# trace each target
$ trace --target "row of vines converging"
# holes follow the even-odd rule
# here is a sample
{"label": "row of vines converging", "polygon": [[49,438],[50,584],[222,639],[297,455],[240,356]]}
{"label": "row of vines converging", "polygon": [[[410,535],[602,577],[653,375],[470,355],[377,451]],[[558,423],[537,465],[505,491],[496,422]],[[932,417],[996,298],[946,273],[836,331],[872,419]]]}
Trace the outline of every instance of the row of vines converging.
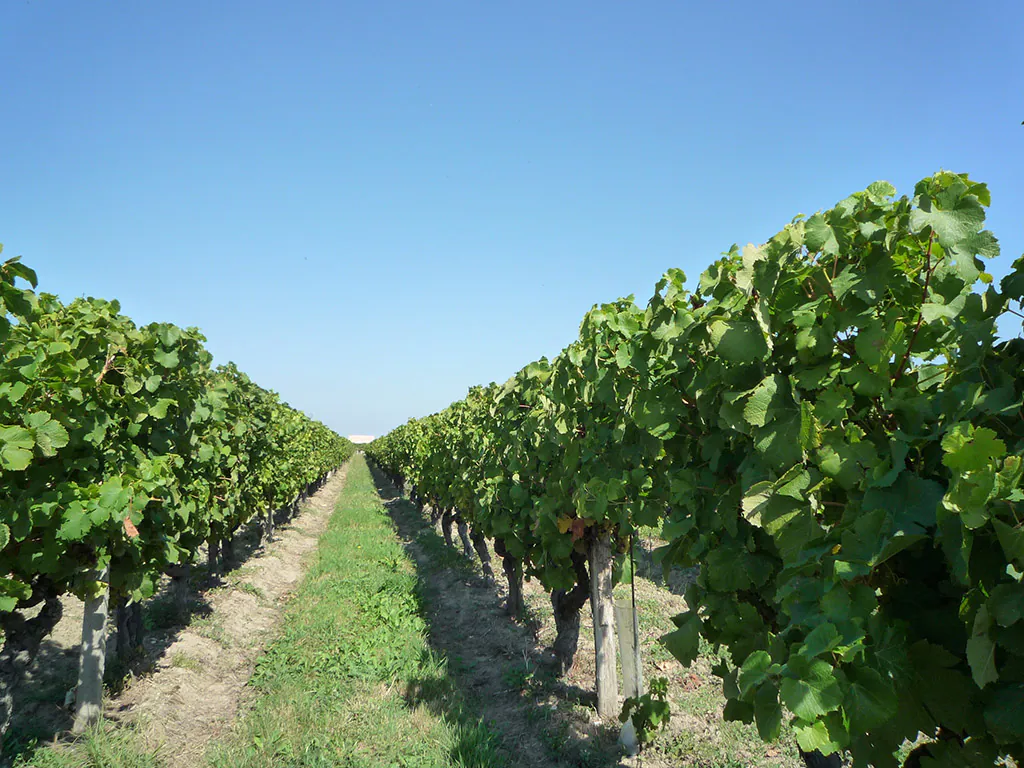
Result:
{"label": "row of vines converging", "polygon": [[0,622],[5,641],[0,656],[0,735],[11,721],[12,691],[40,644],[62,616],[62,597],[70,593],[87,600],[106,594],[118,605],[134,604],[153,593],[162,574],[180,572],[207,542],[213,562],[222,542],[249,519],[284,508],[352,454],[352,443],[282,402],[277,395],[256,385],[233,365],[214,368],[200,331],[157,322],[140,328],[111,301],[80,298],[66,305],[51,295],[35,292],[36,274],[15,258],[0,264]]}
{"label": "row of vines converging", "polygon": [[944,172],[921,181],[910,198],[879,182],[810,218],[799,217],[760,247],[734,248],[706,270],[692,292],[678,269],[667,272],[644,309],[629,299],[595,307],[582,322],[579,338],[554,359],[532,362],[504,384],[479,387],[440,413],[408,422],[370,445],[369,455],[398,481],[410,480],[419,499],[468,526],[474,537],[492,537],[509,576],[512,603],[524,571],[550,589],[558,631],[555,653],[571,664],[582,607],[592,592],[595,546],[623,553],[630,535],[641,526],[659,526],[667,544],[659,553],[665,565],[699,566],[700,574],[665,646],[685,664],[694,661],[700,637],[730,652],[721,667],[728,718],[754,722],[764,740],[779,738],[787,718],[803,751],[820,754],[849,753],[855,765],[895,766],[900,745],[918,742],[903,765],[990,766],[1003,756],[1024,760],[1024,420],[1024,339],[999,340],[998,321],[1016,315],[1024,289],[1024,258],[997,286],[983,262],[1000,254],[996,238],[983,227],[989,191],[966,176]]}

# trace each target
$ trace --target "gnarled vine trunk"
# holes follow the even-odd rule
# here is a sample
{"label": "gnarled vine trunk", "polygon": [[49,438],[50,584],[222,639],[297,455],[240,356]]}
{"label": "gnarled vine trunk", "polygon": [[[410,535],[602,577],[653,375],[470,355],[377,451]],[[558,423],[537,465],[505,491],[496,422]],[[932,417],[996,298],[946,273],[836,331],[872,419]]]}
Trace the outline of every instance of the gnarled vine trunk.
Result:
{"label": "gnarled vine trunk", "polygon": [[508,596],[506,602],[506,612],[513,617],[517,617],[521,615],[524,609],[524,604],[522,588],[523,582],[523,574],[521,561],[508,553],[503,539],[495,538],[494,543],[495,551],[502,559],[502,568],[508,582]]}
{"label": "gnarled vine trunk", "polygon": [[818,751],[806,752],[799,750],[800,756],[808,768],[843,768],[844,762],[840,753],[835,753],[828,755],[824,755]]}
{"label": "gnarled vine trunk", "polygon": [[265,515],[262,528],[261,543],[264,547],[274,540],[275,522],[273,509],[268,508]]}
{"label": "gnarled vine trunk", "polygon": [[494,573],[491,564],[491,558],[488,549],[485,537],[476,528],[472,528],[470,532],[470,538],[474,548],[481,562],[483,572],[488,583],[494,583]]}
{"label": "gnarled vine trunk", "polygon": [[441,517],[442,532],[446,543],[449,547],[454,547],[452,532],[452,527],[454,520],[454,512],[450,509],[445,509]]}
{"label": "gnarled vine trunk", "polygon": [[226,574],[236,566],[235,549],[235,531],[232,531],[222,539],[220,549],[220,562],[221,572]]}
{"label": "gnarled vine trunk", "polygon": [[138,602],[128,604],[125,598],[119,598],[116,604],[115,611],[116,633],[115,641],[116,645],[116,658],[121,662],[126,662],[135,650],[142,646],[143,632],[143,626],[141,606]]}
{"label": "gnarled vine trunk", "polygon": [[556,590],[552,593],[551,598],[556,627],[556,636],[552,649],[554,653],[559,676],[564,675],[571,669],[578,645],[580,626],[580,612],[590,596],[590,578],[586,563],[586,556],[574,551],[571,556],[578,583],[570,590]]}
{"label": "gnarled vine trunk", "polygon": [[456,512],[455,517],[458,532],[463,548],[463,554],[467,559],[472,560],[473,556],[473,547],[469,535],[469,527],[460,514]]}
{"label": "gnarled vine trunk", "polygon": [[171,593],[176,619],[183,622],[188,616],[188,607],[190,583],[189,583],[191,567],[189,563],[185,563],[170,567],[167,572],[171,579]]}

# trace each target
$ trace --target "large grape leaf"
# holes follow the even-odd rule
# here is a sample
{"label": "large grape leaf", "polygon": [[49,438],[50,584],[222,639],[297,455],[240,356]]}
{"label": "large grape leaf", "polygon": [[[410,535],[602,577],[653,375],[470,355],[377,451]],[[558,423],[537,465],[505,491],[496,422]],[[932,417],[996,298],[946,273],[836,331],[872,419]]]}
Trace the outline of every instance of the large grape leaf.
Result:
{"label": "large grape leaf", "polygon": [[17,471],[26,469],[32,461],[32,450],[35,444],[31,431],[19,426],[0,427],[0,464],[4,469]]}
{"label": "large grape leaf", "polygon": [[831,664],[821,659],[809,660],[794,655],[787,664],[787,671],[793,676],[783,677],[780,687],[781,699],[788,709],[800,718],[809,722],[839,708],[843,701],[843,692]]}

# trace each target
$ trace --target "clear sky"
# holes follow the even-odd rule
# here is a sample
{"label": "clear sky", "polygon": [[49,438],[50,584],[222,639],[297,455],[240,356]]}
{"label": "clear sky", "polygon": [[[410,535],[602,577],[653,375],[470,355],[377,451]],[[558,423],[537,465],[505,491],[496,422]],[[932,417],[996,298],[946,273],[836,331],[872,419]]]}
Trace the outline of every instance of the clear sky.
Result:
{"label": "clear sky", "polygon": [[1,0],[0,13],[0,243],[39,271],[42,291],[115,298],[138,323],[160,320],[203,329],[218,362],[234,361],[260,383],[342,433],[380,434],[409,417],[439,410],[477,383],[505,379],[521,366],[570,343],[590,305],[633,293],[644,304],[664,269],[681,266],[692,280],[731,243],[763,242],[798,213],[812,213],[881,178],[910,194],[915,181],[941,168],[970,173],[993,189],[989,226],[1001,240],[1004,255],[990,270],[999,277],[1024,249],[1024,8],[1020,1],[803,3],[663,2],[325,2],[270,0]]}

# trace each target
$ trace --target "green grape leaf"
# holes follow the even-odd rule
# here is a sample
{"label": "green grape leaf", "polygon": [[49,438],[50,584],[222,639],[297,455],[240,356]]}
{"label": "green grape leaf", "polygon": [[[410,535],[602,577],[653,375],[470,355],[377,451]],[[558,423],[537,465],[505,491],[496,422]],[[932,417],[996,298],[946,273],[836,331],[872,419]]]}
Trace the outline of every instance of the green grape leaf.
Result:
{"label": "green grape leaf", "polygon": [[992,523],[1006,558],[1019,564],[1024,564],[1024,528],[1012,526],[997,518],[993,518]]}
{"label": "green grape leaf", "polygon": [[848,409],[853,405],[854,399],[853,394],[848,387],[836,384],[822,391],[813,405],[815,417],[825,424],[837,424],[846,418]]}
{"label": "green grape leaf", "polygon": [[32,433],[23,427],[15,426],[0,427],[0,464],[4,469],[17,471],[26,469],[32,461],[32,449],[35,444]]}
{"label": "green grape leaf", "polygon": [[895,197],[897,190],[890,182],[884,181],[878,181],[869,185],[866,190],[871,200],[880,205],[890,198]]}
{"label": "green grape leaf", "polygon": [[787,469],[803,459],[803,452],[801,438],[803,425],[801,412],[795,409],[780,412],[766,427],[755,428],[754,439],[754,449],[762,455],[766,463],[776,471]]}
{"label": "green grape leaf", "polygon": [[69,506],[62,516],[62,523],[57,533],[57,538],[62,541],[78,541],[84,538],[92,526],[91,516],[86,513],[81,504],[76,503]]}
{"label": "green grape leaf", "polygon": [[752,554],[743,550],[722,546],[709,553],[705,562],[708,583],[712,590],[723,592],[734,592],[764,584],[770,576],[773,568],[771,560],[763,555]]}
{"label": "green grape leaf", "polygon": [[32,431],[36,446],[44,457],[53,457],[59,449],[67,446],[69,439],[69,434],[61,424],[52,419],[50,413],[40,412],[34,412],[26,415],[23,419],[24,424]]}
{"label": "green grape leaf", "polygon": [[946,454],[943,458],[943,464],[953,470],[963,472],[979,471],[989,466],[992,460],[1000,458],[1006,453],[1006,444],[998,438],[993,430],[986,428],[979,428],[966,424],[956,424],[942,439],[942,447]]}
{"label": "green grape leaf", "polygon": [[738,364],[748,364],[762,360],[768,355],[768,347],[763,333],[756,323],[737,320],[728,321],[716,319],[709,327],[711,341],[717,352],[726,362]]}
{"label": "green grape leaf", "polygon": [[999,677],[996,667],[995,644],[987,633],[978,634],[971,637],[967,642],[967,657],[975,684],[980,688],[984,688],[987,684],[997,681]]}
{"label": "green grape leaf", "polygon": [[100,487],[99,506],[106,511],[106,516],[110,518],[120,518],[122,511],[126,509],[131,498],[131,490],[122,486],[121,480],[117,478],[111,478]]}
{"label": "green grape leaf", "polygon": [[759,650],[750,654],[744,662],[739,672],[738,684],[741,695],[746,697],[749,692],[760,685],[767,677],[772,664],[770,655],[765,650]]}
{"label": "green grape leaf", "polygon": [[995,622],[1003,627],[1008,627],[1024,619],[1024,585],[1017,583],[1011,584],[1001,584],[993,589],[987,603],[988,610]]}
{"label": "green grape leaf", "polygon": [[169,406],[176,404],[173,399],[166,398],[162,398],[157,400],[154,404],[149,407],[148,412],[149,415],[157,419],[162,419],[166,418]]}
{"label": "green grape leaf", "polygon": [[754,390],[743,409],[744,419],[751,425],[762,427],[772,419],[771,406],[779,387],[779,381],[781,377],[773,375],[766,377]]}
{"label": "green grape leaf", "polygon": [[896,714],[899,702],[893,682],[885,680],[877,671],[869,667],[852,666],[848,672],[850,685],[844,703],[844,708],[849,718],[852,731],[867,733]]}
{"label": "green grape leaf", "polygon": [[758,733],[762,740],[769,742],[775,741],[781,736],[783,716],[782,708],[780,704],[778,687],[773,683],[767,683],[758,688],[754,697],[754,716]]}
{"label": "green grape leaf", "polygon": [[840,247],[839,238],[835,229],[829,224],[821,213],[816,213],[808,219],[805,225],[805,243],[810,251],[821,251],[829,255],[838,254]]}
{"label": "green grape leaf", "polygon": [[828,652],[839,646],[841,641],[839,633],[835,626],[829,622],[825,622],[814,628],[807,636],[800,651],[801,656],[811,659]]}
{"label": "green grape leaf", "polygon": [[1024,297],[1024,255],[1013,262],[1013,269],[1001,281],[1000,287],[1001,291],[1006,297],[1019,301]]}
{"label": "green grape leaf", "polygon": [[1020,717],[1024,709],[1024,683],[1011,683],[999,686],[990,693],[984,711],[984,722],[994,737],[1004,742],[1019,742],[1024,741],[1024,718]]}
{"label": "green grape leaf", "polygon": [[918,203],[919,207],[912,209],[910,216],[910,225],[913,230],[919,232],[927,227],[931,227],[943,247],[956,246],[968,237],[977,233],[985,221],[984,208],[973,195],[964,194],[966,190],[960,183],[940,192],[933,198],[923,195]]}
{"label": "green grape leaf", "polygon": [[158,364],[167,369],[172,369],[177,368],[180,364],[179,356],[177,351],[172,351],[168,352],[159,350],[155,350],[153,354],[153,358]]}
{"label": "green grape leaf", "polygon": [[836,734],[834,728],[830,729],[828,723],[821,721],[817,721],[810,723],[797,721],[794,726],[797,743],[804,752],[819,752],[826,755],[831,754],[843,748],[845,741],[840,734]]}
{"label": "green grape leaf", "polygon": [[802,719],[810,721],[839,708],[843,701],[843,692],[835,676],[833,668],[828,662],[819,659],[808,661],[799,656],[793,656],[787,664],[787,669],[796,677],[783,677],[780,689],[781,699],[788,709]]}

